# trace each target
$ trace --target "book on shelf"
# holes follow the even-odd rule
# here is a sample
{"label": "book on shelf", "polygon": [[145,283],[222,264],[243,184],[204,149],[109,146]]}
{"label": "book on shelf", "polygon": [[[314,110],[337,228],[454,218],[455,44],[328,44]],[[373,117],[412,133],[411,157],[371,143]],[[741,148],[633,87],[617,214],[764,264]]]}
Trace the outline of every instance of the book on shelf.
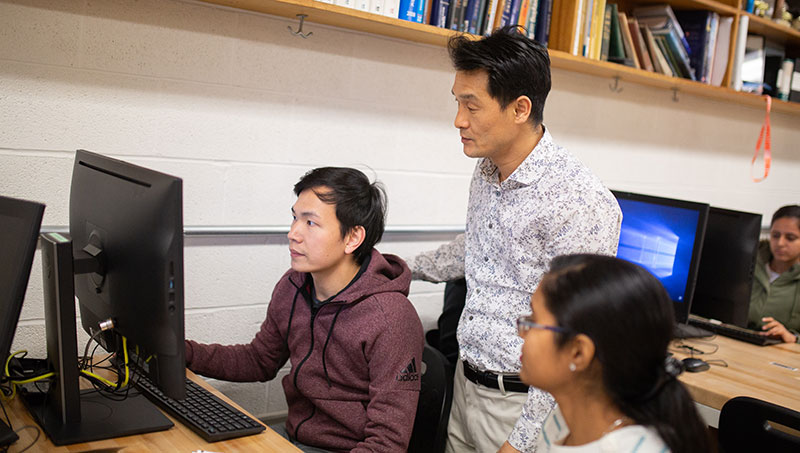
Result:
{"label": "book on shelf", "polygon": [[607,60],[613,62],[623,64],[626,57],[624,46],[622,41],[621,26],[619,19],[619,12],[616,4],[607,4],[606,8],[611,10],[610,13],[610,35],[608,43],[608,56]]}
{"label": "book on shelf", "polygon": [[587,0],[584,14],[583,33],[583,37],[580,51],[580,55],[587,58],[590,58],[591,31],[592,27],[594,6],[594,0]]}
{"label": "book on shelf", "polygon": [[450,0],[450,7],[448,13],[448,17],[447,21],[449,29],[457,31],[463,31],[463,25],[460,21],[466,0]]}
{"label": "book on shelf", "polygon": [[582,47],[583,35],[583,24],[585,20],[585,13],[588,0],[579,0],[578,5],[578,9],[576,13],[576,23],[572,32],[573,36],[572,42],[573,44],[570,52],[572,55],[579,56]]}
{"label": "book on shelf", "polygon": [[431,3],[431,10],[429,22],[431,26],[432,25],[442,28],[448,28],[448,22],[447,22],[450,3],[450,0],[433,0]]}
{"label": "book on shelf", "polygon": [[635,49],[634,42],[628,21],[627,15],[623,12],[618,12],[618,18],[623,47],[626,55],[632,64],[631,66],[639,69],[643,69]]}
{"label": "book on shelf", "polygon": [[400,0],[384,0],[384,15],[388,17],[395,18],[399,18],[399,12]]}
{"label": "book on shelf", "polygon": [[642,69],[644,69],[650,72],[655,72],[655,69],[643,35],[640,27],[635,17],[631,17],[627,20],[629,21],[629,26],[636,53]]}
{"label": "book on shelf", "polygon": [[472,34],[479,34],[479,29],[478,27],[480,18],[481,0],[466,0],[466,7],[464,11],[463,26],[463,30]]}
{"label": "book on shelf", "polygon": [[647,25],[655,29],[670,27],[674,29],[676,37],[680,40],[683,46],[683,50],[687,55],[687,60],[690,51],[689,44],[685,37],[684,32],[674,13],[670,5],[666,4],[657,4],[659,5],[640,6],[634,7],[633,15],[639,20],[640,24]]}
{"label": "book on shelf", "polygon": [[718,13],[712,11],[698,10],[674,11],[684,32],[690,48],[690,65],[694,70],[697,81],[704,83],[710,83],[709,77],[717,36],[719,17]]}
{"label": "book on shelf", "polygon": [[733,55],[733,63],[731,77],[731,88],[737,91],[741,91],[743,86],[742,71],[742,65],[744,61],[746,43],[749,25],[749,16],[745,15],[741,15],[739,21],[739,25],[737,31]]}
{"label": "book on shelf", "polygon": [[338,2],[346,2],[351,5],[349,7],[362,11],[368,12],[370,8],[370,0],[335,0]]}
{"label": "book on shelf", "polygon": [[763,90],[765,62],[765,40],[764,36],[758,35],[748,35],[745,41],[745,52],[741,67],[741,78],[743,85],[743,91],[747,91],[761,94]]}
{"label": "book on shelf", "polygon": [[676,28],[669,26],[665,28],[651,29],[654,37],[661,38],[667,53],[666,58],[673,66],[673,72],[679,75],[679,77],[691,80],[696,80],[689,61],[689,56],[681,41],[676,34]]}
{"label": "book on shelf", "polygon": [[654,71],[669,76],[674,76],[670,67],[669,66],[667,61],[650,30],[645,26],[639,26],[644,35],[646,44],[652,59],[654,67]]}
{"label": "book on shelf", "polygon": [[[611,38],[612,23],[617,22],[613,11],[616,4],[607,3],[605,6],[602,29],[602,36],[599,60],[604,61],[608,61]],[[613,16],[614,20],[611,20]]]}
{"label": "book on shelf", "polygon": [[488,35],[496,28],[495,25],[497,13],[498,8],[501,8],[500,4],[504,0],[487,0],[487,6],[485,12],[485,16],[482,27],[483,29],[482,34]]}
{"label": "book on shelf", "polygon": [[535,39],[535,35],[536,27],[538,19],[539,5],[539,0],[530,0],[528,7],[528,11],[526,15],[525,22],[523,25],[527,33],[527,37],[531,39]]}
{"label": "book on shelf", "polygon": [[732,26],[734,19],[733,15],[725,17],[720,17],[717,35],[710,74],[710,83],[714,86],[721,86],[724,78],[730,56]]}
{"label": "book on shelf", "polygon": [[[384,15],[384,7],[385,1],[383,0],[371,0],[370,3],[369,11],[374,14]],[[440,1],[442,0],[438,0],[436,1]]]}
{"label": "book on shelf", "polygon": [[534,35],[534,39],[545,47],[548,45],[551,22],[553,4],[553,0],[540,0],[538,3],[538,7],[537,16]]}
{"label": "book on shelf", "polygon": [[590,38],[589,58],[595,60],[599,60],[600,58],[603,35],[603,27],[606,3],[606,0],[594,0],[591,25]]}
{"label": "book on shelf", "polygon": [[797,61],[793,59],[792,64],[793,68],[792,75],[790,78],[790,92],[788,100],[791,102],[800,102],[800,67],[798,67]]}
{"label": "book on shelf", "polygon": [[673,76],[677,77],[684,78],[684,74],[681,72],[674,54],[670,49],[670,48],[666,41],[666,37],[661,35],[653,35],[656,43],[668,66]]}

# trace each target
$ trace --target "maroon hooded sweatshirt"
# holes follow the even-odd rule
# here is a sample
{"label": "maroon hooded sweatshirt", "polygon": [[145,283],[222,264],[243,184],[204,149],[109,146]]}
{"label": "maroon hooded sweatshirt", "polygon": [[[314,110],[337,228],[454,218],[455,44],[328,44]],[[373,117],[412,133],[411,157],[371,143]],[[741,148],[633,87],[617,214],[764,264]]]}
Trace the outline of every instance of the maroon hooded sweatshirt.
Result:
{"label": "maroon hooded sweatshirt", "polygon": [[305,444],[333,451],[372,452],[401,452],[407,449],[415,417],[420,386],[423,333],[419,317],[407,297],[412,274],[403,259],[374,250],[352,282],[339,293],[315,308],[312,300],[313,282],[310,274],[290,270],[284,274],[274,289],[265,320],[251,343],[231,346],[205,345],[186,341],[186,365],[198,374],[223,380],[245,382],[272,380],[287,360],[291,360],[291,371],[282,381],[288,405],[287,431],[291,437]]}

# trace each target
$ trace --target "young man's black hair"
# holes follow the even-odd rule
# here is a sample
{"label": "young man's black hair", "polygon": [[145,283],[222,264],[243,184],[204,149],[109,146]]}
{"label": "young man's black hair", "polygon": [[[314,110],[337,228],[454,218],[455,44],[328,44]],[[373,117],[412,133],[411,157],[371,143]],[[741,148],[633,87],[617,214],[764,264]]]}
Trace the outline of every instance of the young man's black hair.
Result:
{"label": "young man's black hair", "polygon": [[361,264],[370,255],[375,244],[380,241],[385,227],[386,199],[385,190],[379,182],[371,183],[365,174],[358,170],[350,168],[334,167],[321,167],[312,170],[305,174],[294,186],[294,193],[299,196],[305,189],[311,189],[322,202],[335,205],[337,218],[340,224],[342,238],[355,227],[362,226],[365,230],[365,239],[353,254],[357,264]]}
{"label": "young man's black hair", "polygon": [[547,49],[537,42],[526,37],[518,26],[507,26],[496,30],[490,35],[480,40],[473,40],[461,34],[451,37],[448,44],[451,60],[456,70],[468,72],[482,70],[488,73],[488,93],[504,108],[520,96],[526,96],[531,99],[532,107],[530,120],[535,127],[542,123],[544,106],[551,87],[550,61]]}

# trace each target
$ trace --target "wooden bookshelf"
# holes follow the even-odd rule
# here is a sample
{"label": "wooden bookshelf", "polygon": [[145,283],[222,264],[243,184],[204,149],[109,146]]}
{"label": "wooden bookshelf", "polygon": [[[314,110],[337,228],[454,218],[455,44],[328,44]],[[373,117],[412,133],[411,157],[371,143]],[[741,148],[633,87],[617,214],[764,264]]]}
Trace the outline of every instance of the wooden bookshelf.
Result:
{"label": "wooden bookshelf", "polygon": [[[554,7],[550,40],[550,53],[552,67],[610,79],[674,91],[678,97],[684,94],[704,97],[763,109],[764,101],[762,96],[740,92],[724,87],[716,87],[684,79],[666,76],[603,61],[597,61],[572,55],[568,51],[571,45],[571,29],[575,27],[576,0],[559,0]],[[305,21],[375,34],[415,42],[440,46],[446,45],[448,38],[457,32],[428,25],[409,22],[312,0],[201,0],[207,3],[290,18],[305,14]],[[790,48],[800,48],[800,32],[773,23],[749,14],[753,33],[762,33]],[[738,9],[739,0],[674,0],[666,2],[677,8],[714,10],[723,15],[738,16],[748,14]],[[791,103],[773,99],[772,111],[800,115],[800,103]],[[633,4],[664,3],[664,0],[643,0],[633,1],[623,0],[618,2],[626,7]],[[734,28],[739,24],[737,16]]]}

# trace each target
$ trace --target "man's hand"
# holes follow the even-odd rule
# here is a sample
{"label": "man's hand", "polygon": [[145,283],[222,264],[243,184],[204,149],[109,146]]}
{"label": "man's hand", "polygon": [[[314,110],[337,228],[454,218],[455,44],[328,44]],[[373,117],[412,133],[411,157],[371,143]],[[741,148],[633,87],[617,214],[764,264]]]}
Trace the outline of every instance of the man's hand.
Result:
{"label": "man's hand", "polygon": [[520,451],[511,446],[508,442],[507,440],[501,447],[498,451],[498,453],[520,453]]}
{"label": "man's hand", "polygon": [[764,334],[773,337],[778,337],[785,343],[794,343],[797,341],[797,337],[786,329],[786,327],[772,317],[764,317],[761,321],[765,323],[762,328]]}

